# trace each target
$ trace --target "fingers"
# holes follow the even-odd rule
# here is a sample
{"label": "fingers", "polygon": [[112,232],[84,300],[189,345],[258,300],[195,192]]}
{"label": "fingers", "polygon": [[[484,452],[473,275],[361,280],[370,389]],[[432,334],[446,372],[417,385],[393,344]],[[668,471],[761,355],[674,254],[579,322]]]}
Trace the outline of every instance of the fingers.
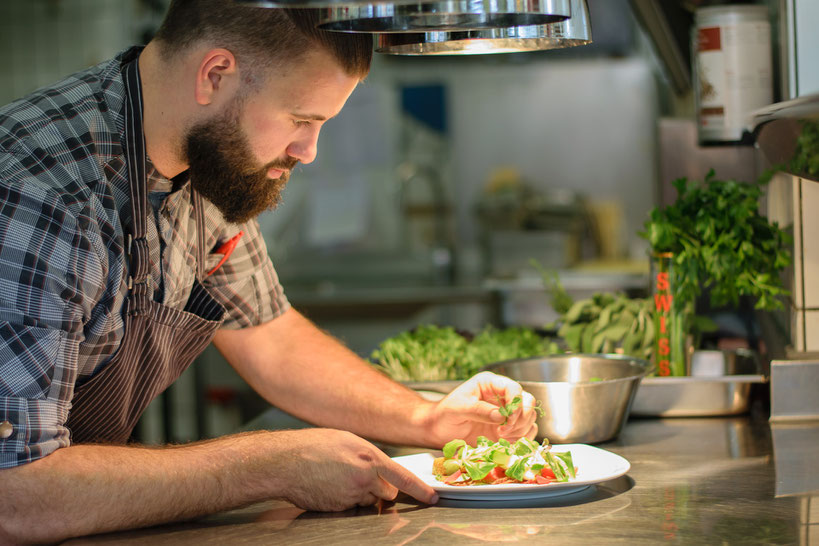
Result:
{"label": "fingers", "polygon": [[429,504],[434,504],[438,499],[436,492],[429,486],[408,470],[390,459],[385,455],[382,463],[377,466],[377,471],[379,475],[384,481],[420,501]]}
{"label": "fingers", "polygon": [[522,437],[526,437],[530,439],[534,440],[537,435],[539,429],[536,423],[525,424],[525,428],[519,428],[500,431],[500,436],[511,442],[516,441]]}
{"label": "fingers", "polygon": [[398,493],[398,488],[386,481],[379,475],[372,487],[370,492],[376,497],[384,500],[391,501],[395,499]]}
{"label": "fingers", "polygon": [[374,505],[378,503],[381,499],[375,495],[371,493],[367,493],[358,501],[357,506],[365,507]]}
{"label": "fingers", "polygon": [[536,435],[538,430],[536,421],[537,415],[535,408],[536,401],[530,393],[524,392],[521,399],[523,399],[520,410],[509,417],[507,424],[498,428],[498,435],[510,441],[515,441],[520,438],[525,436],[533,440]]}
{"label": "fingers", "polygon": [[499,398],[504,403],[508,403],[516,396],[520,395],[523,391],[521,385],[510,378],[489,372],[481,372],[473,377],[480,391],[481,399],[500,405]]}
{"label": "fingers", "polygon": [[500,413],[498,405],[486,401],[480,400],[471,405],[462,409],[462,415],[469,420],[493,425],[499,425],[507,419]]}
{"label": "fingers", "polygon": [[536,402],[533,395],[526,391],[522,391],[520,395],[522,401],[519,409],[510,415],[507,420],[505,427],[509,429],[521,429],[527,430],[536,419],[535,406]]}
{"label": "fingers", "polygon": [[521,429],[520,433],[527,432],[536,418],[535,408],[536,400],[532,394],[524,390],[520,384],[510,378],[487,372],[482,372],[473,378],[477,383],[481,393],[480,398],[497,406],[507,405],[516,397],[520,397],[521,403],[519,407],[508,416],[502,416],[499,410],[490,415],[490,419],[483,422],[496,423],[503,423],[503,428],[509,431]]}

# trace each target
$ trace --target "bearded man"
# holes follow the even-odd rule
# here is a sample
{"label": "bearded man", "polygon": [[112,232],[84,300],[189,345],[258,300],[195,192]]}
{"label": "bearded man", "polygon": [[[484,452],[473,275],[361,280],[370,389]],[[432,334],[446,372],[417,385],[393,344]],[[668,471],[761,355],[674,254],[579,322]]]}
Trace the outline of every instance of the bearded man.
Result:
{"label": "bearded man", "polygon": [[[320,128],[337,114],[371,65],[371,37],[317,31],[314,11],[252,8],[229,0],[173,0],[155,39],[0,109],[0,542],[43,542],[188,518],[278,497],[305,509],[332,511],[393,499],[400,490],[427,504],[438,500],[433,490],[362,437],[394,444],[439,447],[453,438],[535,436],[533,398],[512,380],[490,374],[476,375],[440,402],[432,403],[382,375],[291,307],[280,286],[255,217],[278,203],[282,189],[295,165],[315,159]],[[174,381],[211,341],[253,389],[277,407],[318,426],[300,431],[261,431],[171,447],[144,447],[127,442],[146,405]],[[507,421],[496,404],[521,394],[523,405]]]}

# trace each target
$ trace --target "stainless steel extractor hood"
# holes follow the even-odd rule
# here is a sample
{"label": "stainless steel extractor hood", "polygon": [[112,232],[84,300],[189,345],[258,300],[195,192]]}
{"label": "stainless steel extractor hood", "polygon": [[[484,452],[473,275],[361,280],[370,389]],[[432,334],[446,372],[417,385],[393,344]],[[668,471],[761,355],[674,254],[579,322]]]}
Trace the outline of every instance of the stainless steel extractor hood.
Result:
{"label": "stainless steel extractor hood", "polygon": [[308,7],[324,10],[318,26],[330,31],[372,33],[377,39],[376,52],[403,55],[443,55],[476,54],[541,50],[568,47],[591,43],[591,32],[587,0],[394,0],[389,2],[350,0],[234,0],[240,3],[263,7]]}
{"label": "stainless steel extractor hood", "polygon": [[435,0],[412,4],[368,4],[359,6],[333,7],[327,9],[318,26],[326,30],[350,32],[391,33],[490,29],[526,25],[541,25],[565,20],[571,16],[570,0]]}
{"label": "stainless steel extractor hood", "polygon": [[591,43],[592,35],[589,14],[586,0],[571,0],[572,17],[563,21],[544,25],[515,26],[502,28],[451,32],[426,32],[422,34],[381,34],[377,36],[376,52],[401,55],[454,55],[504,53],[553,49],[571,47]]}

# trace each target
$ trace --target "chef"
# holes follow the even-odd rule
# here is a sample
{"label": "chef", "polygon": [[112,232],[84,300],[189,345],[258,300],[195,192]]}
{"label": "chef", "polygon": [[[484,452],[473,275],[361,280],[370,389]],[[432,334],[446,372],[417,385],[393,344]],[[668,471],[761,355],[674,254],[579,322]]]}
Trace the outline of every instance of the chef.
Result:
{"label": "chef", "polygon": [[[435,404],[380,374],[289,305],[268,255],[255,216],[276,206],[292,169],[315,159],[319,130],[337,114],[370,67],[371,36],[318,32],[313,11],[250,8],[228,0],[173,0],[154,40],[0,108],[0,542],[46,541],[189,518],[269,499],[285,499],[304,509],[331,511],[393,499],[400,490],[427,504],[438,500],[433,490],[366,440],[438,448],[453,438],[535,436],[534,399],[512,380],[491,374],[477,375]],[[323,428],[246,433],[178,446],[146,447],[127,442],[147,404],[173,382],[211,341],[254,390],[278,407]],[[498,412],[498,402],[522,395],[523,404],[508,420]]]}

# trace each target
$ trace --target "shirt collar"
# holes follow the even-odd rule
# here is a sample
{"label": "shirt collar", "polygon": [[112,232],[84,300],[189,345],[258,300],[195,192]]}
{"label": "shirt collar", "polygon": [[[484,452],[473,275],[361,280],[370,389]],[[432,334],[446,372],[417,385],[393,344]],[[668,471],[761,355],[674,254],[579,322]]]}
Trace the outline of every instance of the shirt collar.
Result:
{"label": "shirt collar", "polygon": [[175,193],[186,186],[189,180],[188,170],[186,170],[170,179],[161,174],[155,167],[149,158],[146,158],[147,162],[147,188],[149,192]]}

